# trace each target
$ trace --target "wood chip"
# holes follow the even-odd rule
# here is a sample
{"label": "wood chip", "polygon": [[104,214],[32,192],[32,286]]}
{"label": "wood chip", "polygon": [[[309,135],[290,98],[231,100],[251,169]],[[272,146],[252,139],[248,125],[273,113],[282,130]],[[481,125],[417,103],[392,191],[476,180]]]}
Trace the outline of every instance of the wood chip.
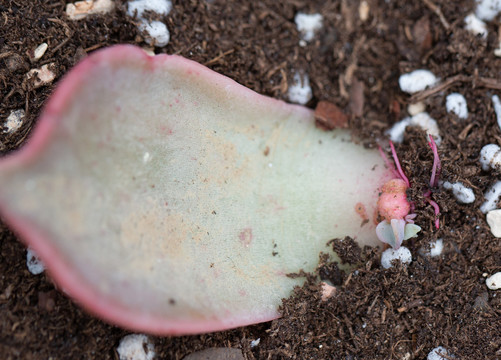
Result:
{"label": "wood chip", "polygon": [[348,117],[339,107],[334,104],[327,101],[320,101],[317,105],[314,114],[315,118],[317,122],[320,126],[330,130],[337,128],[348,128]]}

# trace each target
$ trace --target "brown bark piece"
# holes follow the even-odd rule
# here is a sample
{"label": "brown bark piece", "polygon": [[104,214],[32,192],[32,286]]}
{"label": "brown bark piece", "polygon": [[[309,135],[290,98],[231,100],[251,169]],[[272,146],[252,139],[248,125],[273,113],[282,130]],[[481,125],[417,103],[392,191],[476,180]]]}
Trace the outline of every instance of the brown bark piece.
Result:
{"label": "brown bark piece", "polygon": [[317,105],[314,114],[317,124],[326,129],[331,130],[337,128],[348,128],[348,117],[339,107],[332,103],[327,101],[320,101]]}

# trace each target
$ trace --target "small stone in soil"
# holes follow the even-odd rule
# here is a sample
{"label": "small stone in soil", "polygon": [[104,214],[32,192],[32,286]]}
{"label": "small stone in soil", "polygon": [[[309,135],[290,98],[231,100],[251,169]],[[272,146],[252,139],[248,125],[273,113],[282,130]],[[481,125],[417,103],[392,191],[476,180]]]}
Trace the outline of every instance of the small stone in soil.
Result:
{"label": "small stone in soil", "polygon": [[41,87],[41,86],[50,84],[55,79],[56,75],[50,68],[55,66],[54,62],[49,64],[46,64],[37,69],[33,69],[29,71],[26,75],[27,80],[33,79],[33,84],[35,88]]}
{"label": "small stone in soil", "polygon": [[491,232],[496,238],[500,238],[501,236],[501,209],[496,209],[488,212],[486,218],[488,224],[490,228]]}
{"label": "small stone in soil", "polygon": [[71,20],[79,20],[84,18],[90,15],[99,14],[104,14],[110,12],[114,8],[114,4],[112,0],[92,0],[88,1],[78,1],[74,3],[68,3],[66,7],[66,13]]}
{"label": "small stone in soil", "polygon": [[34,51],[33,56],[33,60],[37,61],[38,60],[43,56],[48,48],[48,44],[44,42],[45,43],[40,44]]}
{"label": "small stone in soil", "polygon": [[5,130],[4,128],[4,133],[8,134],[13,133],[19,129],[23,123],[23,122],[25,116],[25,112],[23,109],[19,109],[11,112],[9,116],[7,118],[5,123],[4,124]]}

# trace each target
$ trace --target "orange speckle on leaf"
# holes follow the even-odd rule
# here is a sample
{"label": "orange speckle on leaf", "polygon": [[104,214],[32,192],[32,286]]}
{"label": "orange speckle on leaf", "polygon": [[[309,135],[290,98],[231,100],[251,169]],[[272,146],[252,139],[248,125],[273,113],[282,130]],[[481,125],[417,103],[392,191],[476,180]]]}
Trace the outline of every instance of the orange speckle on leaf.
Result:
{"label": "orange speckle on leaf", "polygon": [[357,213],[362,219],[362,220],[367,221],[369,220],[365,206],[361,202],[357,202],[359,203],[355,204],[355,210]]}

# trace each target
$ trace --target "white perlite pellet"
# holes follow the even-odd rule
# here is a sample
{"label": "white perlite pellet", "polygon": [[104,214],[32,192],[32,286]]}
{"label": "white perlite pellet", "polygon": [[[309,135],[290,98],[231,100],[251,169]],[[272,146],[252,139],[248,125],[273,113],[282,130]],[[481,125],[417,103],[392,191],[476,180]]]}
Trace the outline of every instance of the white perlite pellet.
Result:
{"label": "white perlite pellet", "polygon": [[159,21],[145,22],[147,21],[142,21],[139,25],[139,29],[146,32],[148,34],[145,39],[146,43],[157,47],[161,47],[165,46],[169,43],[170,39],[170,33],[166,25]]}
{"label": "white perlite pellet", "polygon": [[381,264],[384,269],[387,269],[393,266],[392,262],[395,260],[400,260],[404,264],[410,264],[412,260],[412,256],[410,250],[402,245],[398,250],[394,250],[393,248],[389,248],[382,253],[381,260]]}
{"label": "white perlite pellet", "polygon": [[440,145],[441,139],[437,122],[432,118],[426,112],[422,112],[413,116],[405,118],[399,122],[395,123],[387,132],[391,140],[396,143],[400,143],[403,141],[404,137],[405,130],[407,126],[417,126],[424,130],[428,134],[433,136],[436,143]]}
{"label": "white perlite pellet", "polygon": [[443,187],[448,190],[452,190],[453,195],[454,195],[458,202],[466,204],[472,203],[475,201],[475,197],[474,193],[472,189],[465,186],[460,182],[452,183],[446,181],[442,183]]}
{"label": "white perlite pellet", "polygon": [[399,81],[399,85],[402,91],[412,94],[420,91],[424,90],[429,87],[432,87],[437,84],[439,80],[431,71],[423,69],[418,69],[420,70],[415,70],[409,73],[404,74],[400,76]]}
{"label": "white perlite pellet", "polygon": [[28,270],[34,275],[38,275],[44,272],[45,268],[44,264],[34,251],[30,248],[28,248],[27,251],[27,258],[26,262]]}
{"label": "white perlite pellet", "polygon": [[172,2],[169,0],[134,0],[128,2],[128,9],[127,14],[132,17],[137,12],[137,17],[141,18],[144,12],[148,10],[164,16],[169,14],[172,8]]}
{"label": "white perlite pellet", "polygon": [[483,170],[486,171],[490,169],[488,168],[496,169],[501,166],[501,149],[498,145],[494,144],[488,144],[481,149],[479,161]]}
{"label": "white perlite pellet", "polygon": [[491,99],[492,99],[494,110],[496,114],[497,122],[500,129],[501,129],[501,102],[498,96],[497,95],[493,95]]}
{"label": "white perlite pellet", "polygon": [[495,210],[488,211],[486,216],[486,220],[490,228],[491,232],[495,237],[500,238],[501,236],[501,209],[493,209]]}
{"label": "white perlite pellet", "polygon": [[476,0],[477,5],[475,13],[478,18],[486,21],[490,21],[494,19],[501,10],[501,0]]}
{"label": "white perlite pellet", "polygon": [[465,26],[465,30],[469,31],[475,35],[476,36],[480,36],[483,38],[487,38],[487,36],[488,32],[486,23],[479,19],[474,13],[467,15],[464,20]]}
{"label": "white perlite pellet", "polygon": [[295,23],[298,30],[301,34],[303,40],[308,42],[314,39],[315,34],[318,30],[322,28],[323,24],[323,16],[320,14],[307,14],[299,12],[295,17]]}
{"label": "white perlite pellet", "polygon": [[288,88],[288,97],[289,101],[295,103],[299,104],[304,105],[312,98],[312,90],[309,83],[309,78],[307,74],[302,75],[298,72],[296,72],[293,78],[293,82]]}
{"label": "white perlite pellet", "polygon": [[496,290],[501,289],[501,272],[498,272],[494,274],[486,279],[486,283],[487,287],[491,290]]}
{"label": "white perlite pellet", "polygon": [[430,243],[429,248],[422,247],[419,251],[419,253],[424,256],[435,257],[439,256],[442,254],[443,250],[443,239],[440,238],[435,241],[431,242]]}
{"label": "white perlite pellet", "polygon": [[435,348],[427,355],[427,360],[447,360],[455,357],[449,353],[448,350],[441,346],[439,346]]}
{"label": "white perlite pellet", "polygon": [[142,334],[132,334],[126,336],[122,338],[117,349],[120,360],[150,360],[154,359],[155,355],[154,346],[150,339],[146,335]]}
{"label": "white perlite pellet", "polygon": [[468,112],[467,103],[465,98],[462,94],[458,93],[450,93],[446,98],[446,108],[447,112],[456,114],[460,118],[465,120],[468,116]]}
{"label": "white perlite pellet", "polygon": [[128,9],[127,14],[132,17],[136,15],[140,21],[138,25],[138,29],[146,33],[145,40],[147,44],[159,47],[164,47],[170,42],[170,33],[166,25],[160,21],[149,21],[143,18],[142,16],[145,11],[151,11],[164,16],[168,15],[172,8],[172,2],[169,0],[134,0],[128,2]]}
{"label": "white perlite pellet", "polygon": [[14,110],[10,113],[5,122],[3,125],[5,127],[4,132],[8,134],[13,133],[19,129],[23,123],[25,115],[25,111],[22,109],[17,109],[19,110]]}
{"label": "white perlite pellet", "polygon": [[496,209],[497,203],[501,195],[501,181],[496,181],[498,182],[494,183],[489,190],[488,189],[484,195],[484,196],[486,200],[480,207],[481,212],[485,214],[486,213],[492,210]]}

